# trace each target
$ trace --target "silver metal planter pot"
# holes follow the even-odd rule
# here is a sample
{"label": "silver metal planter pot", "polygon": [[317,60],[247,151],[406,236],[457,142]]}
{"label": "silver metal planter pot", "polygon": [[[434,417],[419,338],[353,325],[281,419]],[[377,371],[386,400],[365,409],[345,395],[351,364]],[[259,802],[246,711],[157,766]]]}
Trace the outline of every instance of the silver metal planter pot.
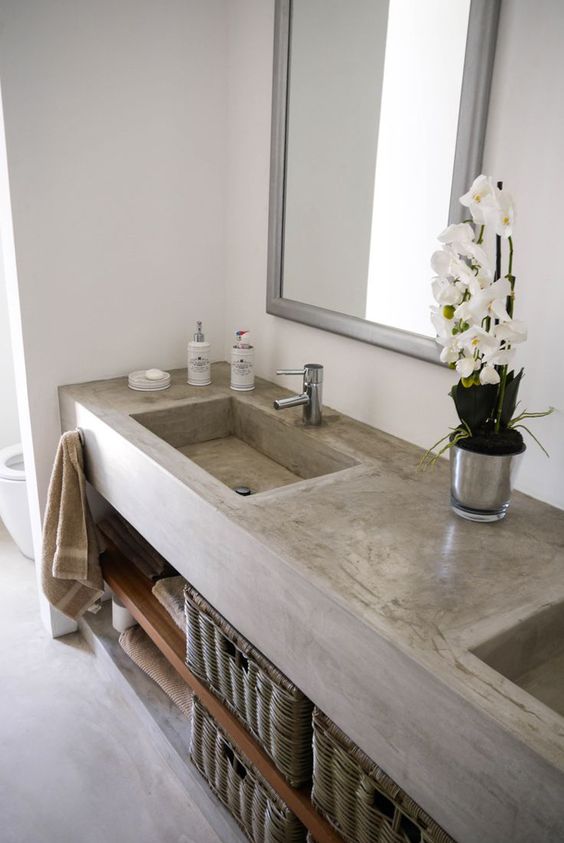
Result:
{"label": "silver metal planter pot", "polygon": [[451,506],[456,514],[468,520],[486,522],[499,520],[505,517],[510,504],[511,494],[515,473],[526,446],[517,454],[498,456],[473,452],[455,445],[450,450],[451,480]]}

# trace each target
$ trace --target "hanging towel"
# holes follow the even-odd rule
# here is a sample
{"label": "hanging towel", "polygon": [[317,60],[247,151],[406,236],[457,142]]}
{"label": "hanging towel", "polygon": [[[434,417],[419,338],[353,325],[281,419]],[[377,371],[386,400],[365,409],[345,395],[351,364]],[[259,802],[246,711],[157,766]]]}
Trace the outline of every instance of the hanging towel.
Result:
{"label": "hanging towel", "polygon": [[184,589],[187,583],[186,579],[179,575],[164,578],[157,581],[152,588],[152,592],[157,599],[163,606],[169,614],[177,626],[184,632],[186,631]]}
{"label": "hanging towel", "polygon": [[191,711],[192,692],[187,684],[176,671],[140,626],[134,626],[120,634],[119,643],[121,647],[137,666],[141,668],[149,677],[155,681],[183,713],[186,717],[190,717]]}
{"label": "hanging towel", "polygon": [[78,431],[64,433],[60,440],[50,481],[44,525],[41,580],[43,592],[51,604],[67,616],[76,620],[102,595],[104,588],[99,556],[103,548],[90,512],[86,495],[86,484],[83,468],[83,453]]}

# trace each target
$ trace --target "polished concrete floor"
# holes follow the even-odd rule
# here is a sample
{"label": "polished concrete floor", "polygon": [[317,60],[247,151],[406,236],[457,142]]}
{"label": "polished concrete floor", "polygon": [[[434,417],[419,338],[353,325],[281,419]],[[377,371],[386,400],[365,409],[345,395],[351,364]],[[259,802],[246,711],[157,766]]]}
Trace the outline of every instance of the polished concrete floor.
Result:
{"label": "polished concrete floor", "polygon": [[19,553],[0,524],[0,843],[219,843],[220,839],[150,742],[136,713],[127,704],[114,684],[101,672],[91,651],[78,634],[52,641],[40,623],[33,565]]}

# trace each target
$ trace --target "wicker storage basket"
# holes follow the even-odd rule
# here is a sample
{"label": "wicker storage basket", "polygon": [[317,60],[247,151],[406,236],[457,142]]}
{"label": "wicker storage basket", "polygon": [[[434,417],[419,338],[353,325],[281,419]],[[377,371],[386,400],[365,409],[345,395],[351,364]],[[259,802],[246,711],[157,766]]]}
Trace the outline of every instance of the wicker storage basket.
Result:
{"label": "wicker storage basket", "polygon": [[312,763],[312,715],[313,703],[245,639],[191,587],[185,589],[185,600],[187,631],[187,664],[191,671],[208,685],[225,704],[238,716],[260,743],[292,787],[299,787],[311,781]]}
{"label": "wicker storage basket", "polygon": [[190,758],[218,797],[228,809],[252,843],[306,843],[306,829],[275,792],[271,788],[258,771],[239,751],[234,749],[212,717],[199,700],[194,696],[190,750]]}
{"label": "wicker storage basket", "polygon": [[348,843],[454,843],[451,837],[426,814],[408,795],[353,743],[332,721],[315,708],[313,716],[314,744],[314,762],[312,800],[314,805],[329,821]]}

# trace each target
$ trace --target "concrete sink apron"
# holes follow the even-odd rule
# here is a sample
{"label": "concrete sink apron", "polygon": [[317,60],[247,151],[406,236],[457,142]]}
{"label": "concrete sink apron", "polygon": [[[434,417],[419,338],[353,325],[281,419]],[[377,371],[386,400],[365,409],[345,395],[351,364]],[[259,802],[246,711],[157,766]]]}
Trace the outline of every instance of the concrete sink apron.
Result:
{"label": "concrete sink apron", "polygon": [[[423,474],[416,471],[420,449],[325,407],[322,428],[302,428],[300,407],[277,414],[271,406],[281,387],[259,380],[255,392],[236,395],[228,389],[228,364],[214,364],[212,387],[188,387],[183,369],[173,373],[171,389],[156,394],[133,393],[124,378],[60,387],[62,429],[80,426],[86,437],[88,479],[217,609],[291,678],[460,843],[564,840],[564,717],[498,669],[508,664],[506,655],[492,660],[483,642],[504,640],[504,632],[564,600],[564,512],[517,493],[507,519],[495,524],[472,524],[456,517],[448,507],[448,465]],[[234,493],[218,467],[231,458],[198,454],[198,445],[210,446],[209,430],[182,443],[170,430],[210,411],[210,401],[235,402],[248,430],[252,418],[271,428],[276,442],[290,442],[283,459],[262,447],[267,458],[292,475],[287,484],[270,477],[270,488],[245,498]],[[232,436],[259,453],[257,441],[238,436],[232,419],[217,439]],[[305,454],[318,454],[317,469],[304,468]],[[214,424],[228,410],[211,407]]]}

